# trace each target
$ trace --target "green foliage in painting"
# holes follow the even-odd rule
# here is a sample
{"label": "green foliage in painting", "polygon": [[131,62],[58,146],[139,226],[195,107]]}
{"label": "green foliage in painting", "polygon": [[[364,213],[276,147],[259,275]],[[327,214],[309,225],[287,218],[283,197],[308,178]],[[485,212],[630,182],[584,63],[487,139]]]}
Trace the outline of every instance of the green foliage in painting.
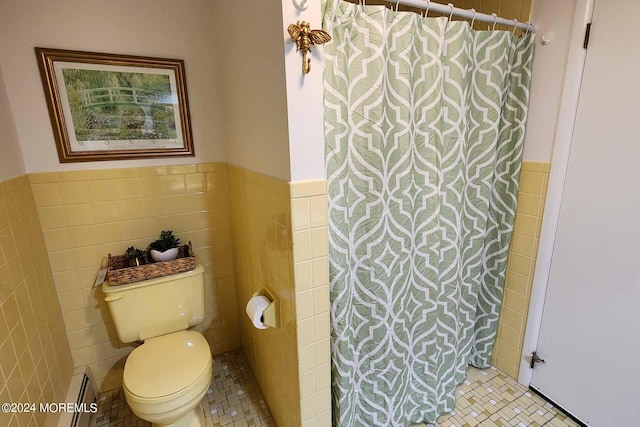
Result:
{"label": "green foliage in painting", "polygon": [[168,75],[76,69],[64,68],[63,75],[77,141],[103,140],[170,139],[177,138],[174,108],[171,92],[171,87]]}

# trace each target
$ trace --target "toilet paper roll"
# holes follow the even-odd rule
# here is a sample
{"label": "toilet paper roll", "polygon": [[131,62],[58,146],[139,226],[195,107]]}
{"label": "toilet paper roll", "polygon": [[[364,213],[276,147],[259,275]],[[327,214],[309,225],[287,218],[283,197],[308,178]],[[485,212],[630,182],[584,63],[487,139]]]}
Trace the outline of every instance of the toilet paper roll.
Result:
{"label": "toilet paper roll", "polygon": [[259,329],[266,329],[268,326],[265,325],[263,321],[263,315],[264,311],[272,302],[265,296],[260,295],[251,298],[247,304],[246,309],[247,316],[248,316],[254,326]]}

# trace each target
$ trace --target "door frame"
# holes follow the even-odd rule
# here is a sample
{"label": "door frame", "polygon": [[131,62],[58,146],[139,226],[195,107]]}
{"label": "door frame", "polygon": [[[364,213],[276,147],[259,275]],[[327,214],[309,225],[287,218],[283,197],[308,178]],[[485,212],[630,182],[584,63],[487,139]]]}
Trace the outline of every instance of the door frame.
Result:
{"label": "door frame", "polygon": [[534,275],[527,321],[523,345],[518,381],[527,387],[531,383],[533,371],[525,357],[537,349],[541,328],[544,306],[561,206],[580,93],[587,51],[583,48],[586,26],[592,19],[595,0],[576,0],[576,4],[560,106],[554,138],[551,167]]}

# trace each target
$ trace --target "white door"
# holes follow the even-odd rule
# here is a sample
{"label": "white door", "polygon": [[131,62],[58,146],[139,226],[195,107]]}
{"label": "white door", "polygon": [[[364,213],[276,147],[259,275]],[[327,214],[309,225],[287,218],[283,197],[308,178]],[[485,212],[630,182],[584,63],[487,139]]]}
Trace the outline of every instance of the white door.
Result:
{"label": "white door", "polygon": [[596,0],[591,34],[554,248],[538,347],[539,356],[546,359],[546,364],[536,365],[530,385],[589,425],[599,427],[625,427],[640,426],[640,0]]}

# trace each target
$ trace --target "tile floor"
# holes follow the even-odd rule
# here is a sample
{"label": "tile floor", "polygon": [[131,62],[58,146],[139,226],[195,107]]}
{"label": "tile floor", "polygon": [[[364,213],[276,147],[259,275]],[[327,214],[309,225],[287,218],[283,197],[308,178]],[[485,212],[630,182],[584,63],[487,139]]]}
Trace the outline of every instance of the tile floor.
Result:
{"label": "tile floor", "polygon": [[[206,414],[206,427],[275,427],[275,424],[242,352],[237,351],[214,357],[213,376],[212,385],[200,404]],[[115,427],[152,426],[147,422],[139,419],[136,415],[132,413],[125,400],[122,388],[104,393],[99,396],[99,408],[97,414],[90,419],[90,424],[99,427],[111,426]]]}
{"label": "tile floor", "polygon": [[[534,427],[544,426],[555,427],[575,427],[579,425],[552,405],[520,384],[515,380],[493,367],[486,370],[480,370],[469,366],[466,380],[457,389],[455,413],[445,414],[438,419],[435,426],[440,427],[472,427],[476,426],[489,427],[501,426]],[[423,427],[423,423],[415,427]]]}
{"label": "tile floor", "polygon": [[[470,367],[466,381],[458,387],[455,413],[442,415],[436,423],[435,427],[472,427],[476,426],[489,427],[501,426],[534,427],[544,426],[555,427],[578,427],[576,423],[543,399],[533,393],[502,372],[494,368],[483,370]],[[215,357],[212,386],[201,402],[207,418],[207,427],[276,427],[252,374],[241,351],[236,351]],[[137,418],[130,410],[121,389],[100,394],[98,412],[92,420],[96,427],[113,426],[119,427],[150,426],[150,424]],[[414,427],[425,427],[424,423]]]}

